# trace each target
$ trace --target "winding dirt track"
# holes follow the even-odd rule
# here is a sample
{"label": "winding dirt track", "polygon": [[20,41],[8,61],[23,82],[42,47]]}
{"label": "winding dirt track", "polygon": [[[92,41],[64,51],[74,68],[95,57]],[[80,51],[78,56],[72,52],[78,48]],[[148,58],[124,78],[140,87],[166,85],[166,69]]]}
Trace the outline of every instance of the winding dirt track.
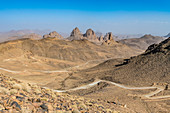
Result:
{"label": "winding dirt track", "polygon": [[[145,97],[149,99],[157,99],[170,98],[170,95],[162,96],[154,96],[154,95],[159,93],[160,92],[164,90],[164,88],[156,86],[146,87],[131,87],[120,84],[114,82],[103,80],[96,80],[95,82],[88,84],[84,86],[79,87],[67,90],[53,90],[56,92],[63,92],[74,91],[82,89],[87,89],[101,82],[103,82],[114,85],[118,87],[130,90],[140,90],[153,89],[157,89],[157,90],[152,92],[148,94],[143,95],[143,97]],[[92,60],[85,63],[81,65],[76,66],[64,69],[65,70],[58,70],[50,71],[34,70],[35,71],[47,73],[66,72],[72,72],[67,70],[70,69],[75,68],[79,68],[79,67],[87,65],[89,62],[103,60],[105,59],[99,59],[97,60]],[[0,68],[0,70],[6,71],[12,73],[21,73],[21,71],[15,71],[3,68]],[[44,88],[46,88],[45,86]]]}
{"label": "winding dirt track", "polygon": [[12,73],[20,73],[20,71],[13,71],[8,69],[2,68],[0,68],[0,70],[6,71]]}
{"label": "winding dirt track", "polygon": [[148,94],[143,95],[141,96],[149,99],[157,99],[170,98],[170,95],[163,96],[159,96],[151,97],[154,96],[156,94],[157,94],[165,89],[162,87],[162,88],[158,86],[144,87],[131,87],[120,84],[114,82],[103,80],[96,80],[95,82],[88,84],[84,86],[79,87],[67,90],[53,90],[56,92],[65,92],[74,91],[82,89],[87,89],[93,86],[99,84],[97,83],[103,82],[114,85],[121,88],[132,90],[140,90],[153,89],[157,89],[157,90],[152,92]]}
{"label": "winding dirt track", "polygon": [[[46,70],[33,70],[31,71],[37,72],[50,73],[59,73],[72,72],[68,70],[75,68],[79,68],[86,65],[91,62],[98,61],[103,61],[108,60],[113,58],[108,58],[110,59],[100,59],[87,61],[86,63],[79,65],[67,68],[66,68],[62,70],[54,70],[50,71]],[[1,68],[0,66],[0,70],[1,70],[12,73],[21,73],[24,71],[15,71],[4,68]],[[7,60],[9,60],[8,58]]]}

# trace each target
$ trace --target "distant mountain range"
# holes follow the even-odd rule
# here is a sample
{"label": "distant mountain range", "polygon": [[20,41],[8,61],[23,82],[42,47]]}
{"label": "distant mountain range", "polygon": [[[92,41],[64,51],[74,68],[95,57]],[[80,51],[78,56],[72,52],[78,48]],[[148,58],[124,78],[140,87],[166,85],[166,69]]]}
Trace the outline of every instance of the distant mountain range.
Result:
{"label": "distant mountain range", "polygon": [[[58,34],[56,31],[50,32],[50,30],[28,30],[30,29],[22,30],[14,30],[7,32],[0,32],[0,42],[2,42],[10,40],[22,39],[24,38],[39,39],[50,37],[51,38],[56,38],[56,37],[63,40],[80,40],[85,39],[97,44],[102,45],[100,44],[105,44],[109,45],[117,41],[130,47],[137,49],[145,50],[148,46],[152,44],[161,42],[165,38],[163,37],[148,35],[144,35],[144,36],[141,34],[123,35],[119,34],[115,35],[114,36],[112,32],[108,32],[104,36],[102,32],[93,32],[95,31],[91,29],[87,29],[86,33],[84,33],[84,34],[80,32],[79,28],[75,27],[77,28],[73,29],[69,37],[69,34],[65,33]],[[170,32],[169,34],[164,37],[170,37]]]}
{"label": "distant mountain range", "polygon": [[149,35],[145,35],[139,38],[135,38],[125,39],[119,40],[119,42],[127,45],[133,48],[144,50],[148,48],[147,47],[151,45],[152,44],[157,43],[155,44],[159,43],[165,39],[164,37],[155,36]]}
{"label": "distant mountain range", "polygon": [[13,39],[19,39],[26,36],[23,35],[27,35],[34,34],[41,35],[41,36],[51,31],[49,30],[33,30],[25,29],[23,30],[13,30],[6,32],[0,32],[0,42],[1,42]]}
{"label": "distant mountain range", "polygon": [[118,40],[124,39],[135,38],[139,38],[143,36],[145,34],[115,34]]}

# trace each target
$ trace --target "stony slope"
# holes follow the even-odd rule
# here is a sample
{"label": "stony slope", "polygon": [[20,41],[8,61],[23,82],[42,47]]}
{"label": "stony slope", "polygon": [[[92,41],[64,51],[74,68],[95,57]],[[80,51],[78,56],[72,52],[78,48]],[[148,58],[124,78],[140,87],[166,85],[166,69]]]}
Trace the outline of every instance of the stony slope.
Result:
{"label": "stony slope", "polygon": [[[169,38],[157,45],[152,45],[142,54],[138,56],[123,60],[119,59],[115,60],[109,60],[95,67],[85,70],[75,73],[74,73],[70,79],[71,82],[73,79],[77,81],[77,84],[74,82],[75,83],[73,87],[81,83],[88,83],[86,82],[96,79],[94,78],[108,80],[119,83],[135,86],[146,86],[151,85],[154,83],[161,83],[165,84],[166,83],[170,84],[170,38]],[[66,80],[65,83],[69,83],[69,79]]]}
{"label": "stony slope", "polygon": [[[76,87],[82,86],[85,84],[89,84],[96,80],[103,79],[101,80],[106,80],[114,82],[125,85],[125,86],[134,87],[143,87],[148,86],[157,85],[160,87],[165,86],[168,88],[156,95],[165,96],[170,94],[169,83],[170,85],[170,38],[168,38],[168,39],[164,41],[157,45],[157,44],[152,45],[142,54],[135,57],[133,57],[129,59],[114,59],[106,61],[92,68],[87,69],[72,73],[63,83],[64,83],[64,85],[63,89],[68,89]],[[170,102],[169,98],[164,99],[148,100],[143,98],[139,98],[139,96],[146,94],[150,92],[154,92],[154,90],[150,91],[144,90],[129,90],[114,86],[109,86],[109,85],[105,83],[106,84],[98,84],[94,87],[84,90],[76,91],[71,94],[82,95],[85,97],[88,97],[96,99],[104,99],[109,102],[113,100],[113,97],[115,97],[113,101],[117,103],[117,99],[119,104],[120,103],[128,106],[126,107],[136,112],[148,113],[155,113],[160,112],[169,113],[169,102]]]}
{"label": "stony slope", "polygon": [[159,43],[165,39],[162,37],[155,36],[149,35],[145,35],[140,38],[136,38],[128,39],[119,40],[119,42],[127,45],[133,48],[141,49],[142,50],[146,50],[148,47],[149,46],[152,44],[157,43],[155,44]]}
{"label": "stony slope", "polygon": [[84,98],[76,96],[72,96],[65,93],[56,93],[52,90],[47,88],[46,89],[38,86],[36,84],[32,84],[19,81],[10,77],[5,76],[1,74],[0,77],[0,112],[4,113],[12,113],[10,112],[17,113],[31,113],[29,112],[38,113],[54,113],[52,112],[61,113],[70,113],[91,112],[98,112],[119,113],[113,109],[117,107],[121,110],[126,109],[122,107],[117,105],[113,105],[110,103],[105,102],[92,99]]}

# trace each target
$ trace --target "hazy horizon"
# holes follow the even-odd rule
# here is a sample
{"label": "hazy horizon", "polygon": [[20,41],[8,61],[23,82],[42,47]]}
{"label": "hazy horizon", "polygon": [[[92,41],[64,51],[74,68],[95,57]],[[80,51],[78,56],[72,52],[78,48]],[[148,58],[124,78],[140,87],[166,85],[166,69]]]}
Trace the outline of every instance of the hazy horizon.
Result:
{"label": "hazy horizon", "polygon": [[41,0],[32,1],[34,0],[26,1],[19,1],[21,0],[16,1],[6,0],[1,3],[0,8],[0,32],[3,32],[12,30],[31,29],[36,29],[41,30],[48,29],[54,31],[65,33],[70,33],[76,26],[84,33],[86,29],[91,28],[95,31],[98,31],[103,33],[108,32],[112,32],[115,34],[148,34],[164,36],[170,32],[170,10],[168,7],[168,3],[170,3],[168,0],[157,1],[151,0],[149,2],[146,0],[141,1],[129,0],[119,0],[121,1],[113,0],[100,1],[92,0],[81,1],[75,0],[71,1],[65,0],[61,1],[55,0]]}

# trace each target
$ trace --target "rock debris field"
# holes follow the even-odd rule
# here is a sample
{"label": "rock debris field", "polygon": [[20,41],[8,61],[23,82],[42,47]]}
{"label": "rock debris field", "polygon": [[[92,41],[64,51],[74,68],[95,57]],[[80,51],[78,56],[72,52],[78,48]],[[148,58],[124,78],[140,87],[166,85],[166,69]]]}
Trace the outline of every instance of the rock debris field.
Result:
{"label": "rock debris field", "polygon": [[0,76],[0,113],[43,113],[92,113],[96,112],[97,113],[101,112],[108,113],[118,113],[118,111],[116,111],[111,107],[113,103],[108,103],[101,100],[86,99],[81,97],[69,95],[65,93],[57,93],[50,89],[45,89],[38,86],[34,84],[31,84],[19,81],[13,78],[4,76],[2,73]]}

